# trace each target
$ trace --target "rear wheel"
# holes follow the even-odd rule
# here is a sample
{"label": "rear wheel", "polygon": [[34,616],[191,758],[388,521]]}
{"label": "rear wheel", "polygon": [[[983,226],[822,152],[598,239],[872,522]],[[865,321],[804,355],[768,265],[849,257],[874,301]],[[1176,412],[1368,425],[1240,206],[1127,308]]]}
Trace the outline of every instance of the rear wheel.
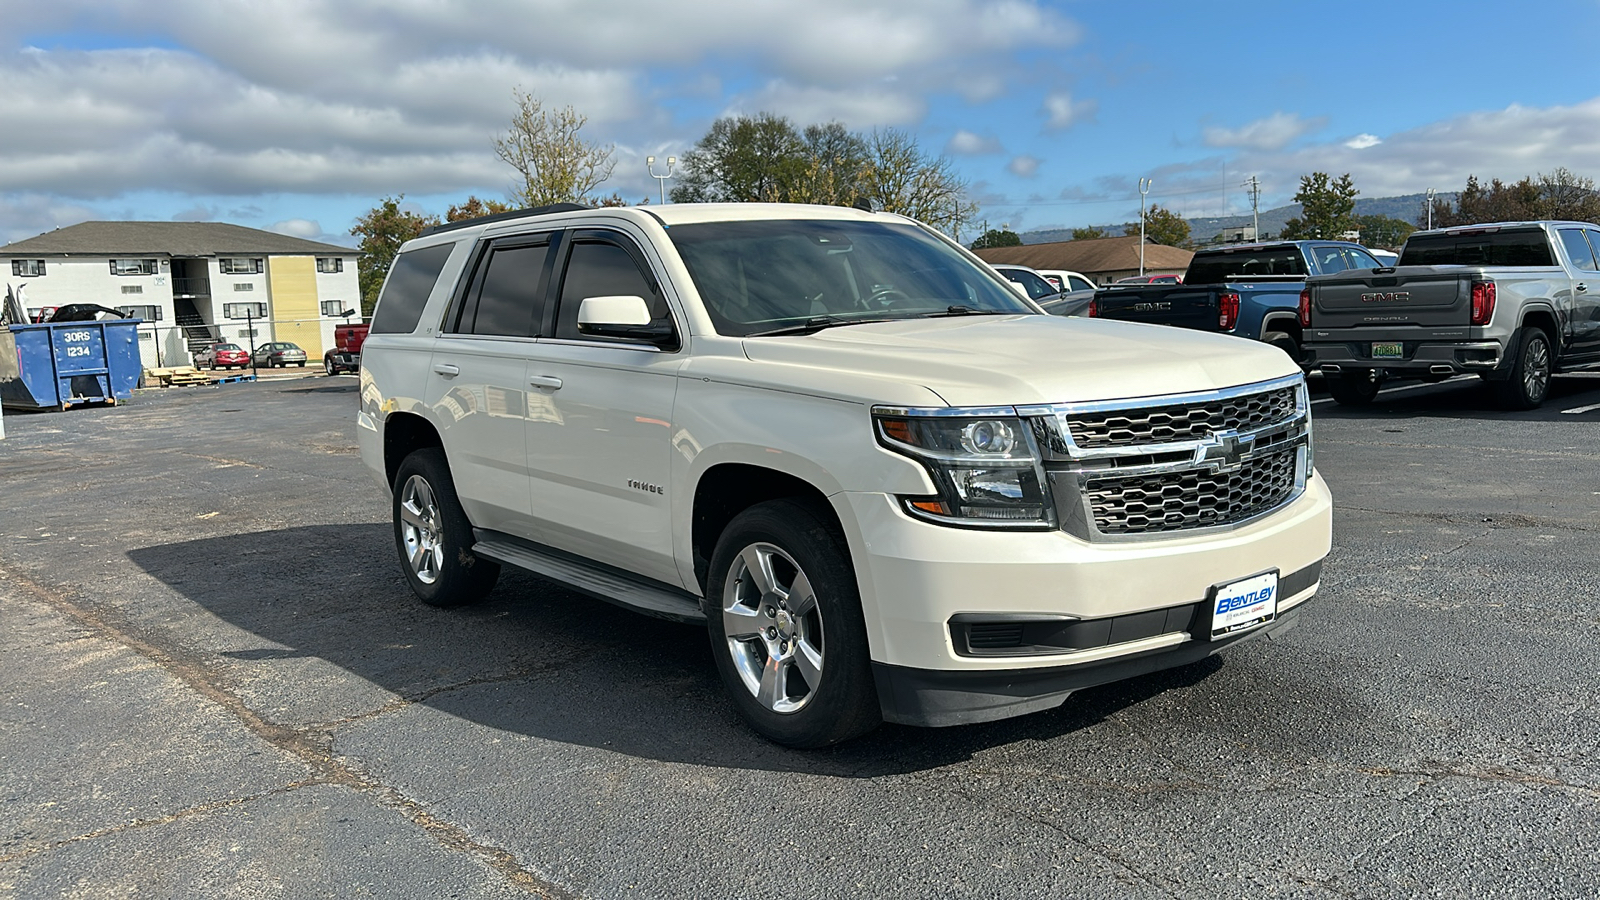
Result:
{"label": "rear wheel", "polygon": [[843,536],[810,506],[790,499],[758,504],[735,517],[720,537],[712,559],[708,589],[710,639],[719,674],[736,708],[752,728],[774,742],[797,748],[818,748],[847,740],[871,730],[881,721],[855,576],[844,549]]}
{"label": "rear wheel", "polygon": [[333,376],[339,374],[340,369],[331,356],[325,357],[324,364],[326,375]]}
{"label": "rear wheel", "polygon": [[1548,394],[1552,368],[1552,356],[1549,338],[1542,329],[1531,327],[1523,329],[1520,339],[1515,344],[1513,363],[1509,379],[1502,382],[1491,382],[1491,388],[1499,404],[1508,409],[1524,410],[1536,408],[1542,404]]}
{"label": "rear wheel", "polygon": [[1331,395],[1340,405],[1361,406],[1371,404],[1379,391],[1379,382],[1370,370],[1355,370],[1327,380],[1327,385]]}
{"label": "rear wheel", "polygon": [[443,607],[463,605],[481,599],[496,585],[500,565],[477,557],[470,551],[474,540],[471,525],[459,503],[442,449],[426,448],[408,455],[397,471],[392,505],[395,540],[404,576],[415,594],[426,604]]}

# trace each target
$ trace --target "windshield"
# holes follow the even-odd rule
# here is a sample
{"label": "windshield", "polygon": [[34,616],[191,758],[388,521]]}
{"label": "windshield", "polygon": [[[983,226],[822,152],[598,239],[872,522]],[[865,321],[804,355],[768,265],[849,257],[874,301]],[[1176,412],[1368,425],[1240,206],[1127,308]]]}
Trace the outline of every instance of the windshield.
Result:
{"label": "windshield", "polygon": [[719,334],[744,337],[822,319],[832,324],[911,318],[960,312],[1030,314],[1037,312],[1011,290],[944,242],[914,226],[900,223],[803,220],[718,222],[675,226],[667,231],[686,266]]}
{"label": "windshield", "polygon": [[1190,285],[1217,284],[1232,280],[1246,279],[1253,276],[1305,276],[1307,272],[1300,250],[1295,245],[1269,248],[1256,248],[1195,254],[1183,278],[1183,283]]}

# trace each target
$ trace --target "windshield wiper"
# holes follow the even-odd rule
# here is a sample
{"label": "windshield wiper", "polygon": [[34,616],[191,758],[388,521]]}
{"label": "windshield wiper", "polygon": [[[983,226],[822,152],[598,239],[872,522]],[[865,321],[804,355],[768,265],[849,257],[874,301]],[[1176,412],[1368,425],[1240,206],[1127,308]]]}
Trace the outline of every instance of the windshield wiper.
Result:
{"label": "windshield wiper", "polygon": [[799,324],[746,334],[747,337],[792,335],[812,333],[830,327],[890,321],[895,319],[881,317],[867,318],[846,318],[829,315],[811,316]]}
{"label": "windshield wiper", "polygon": [[1017,311],[978,309],[963,305],[950,305],[943,311],[924,314],[923,318],[947,317],[977,315],[1008,315],[1021,314]]}

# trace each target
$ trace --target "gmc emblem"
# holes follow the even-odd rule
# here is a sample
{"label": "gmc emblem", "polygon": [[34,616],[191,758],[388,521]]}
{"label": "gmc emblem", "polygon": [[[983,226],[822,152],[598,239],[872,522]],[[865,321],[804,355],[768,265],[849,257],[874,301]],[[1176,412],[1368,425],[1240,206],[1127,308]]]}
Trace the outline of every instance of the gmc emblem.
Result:
{"label": "gmc emblem", "polygon": [[1405,302],[1409,300],[1409,292],[1403,291],[1389,292],[1363,293],[1359,297],[1363,303],[1378,302]]}
{"label": "gmc emblem", "polygon": [[1138,302],[1131,305],[1131,309],[1135,311],[1146,312],[1152,312],[1167,311],[1171,310],[1172,306],[1171,302]]}

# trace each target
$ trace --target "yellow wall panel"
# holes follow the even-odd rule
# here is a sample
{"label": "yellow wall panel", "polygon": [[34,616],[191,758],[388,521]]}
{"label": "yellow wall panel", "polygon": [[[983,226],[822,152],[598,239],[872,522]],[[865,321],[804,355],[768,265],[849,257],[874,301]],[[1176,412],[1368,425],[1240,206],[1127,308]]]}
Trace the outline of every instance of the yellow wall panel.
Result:
{"label": "yellow wall panel", "polygon": [[273,340],[294,342],[308,354],[308,364],[320,360],[324,352],[320,309],[314,257],[269,256],[267,260],[267,275],[273,325]]}

